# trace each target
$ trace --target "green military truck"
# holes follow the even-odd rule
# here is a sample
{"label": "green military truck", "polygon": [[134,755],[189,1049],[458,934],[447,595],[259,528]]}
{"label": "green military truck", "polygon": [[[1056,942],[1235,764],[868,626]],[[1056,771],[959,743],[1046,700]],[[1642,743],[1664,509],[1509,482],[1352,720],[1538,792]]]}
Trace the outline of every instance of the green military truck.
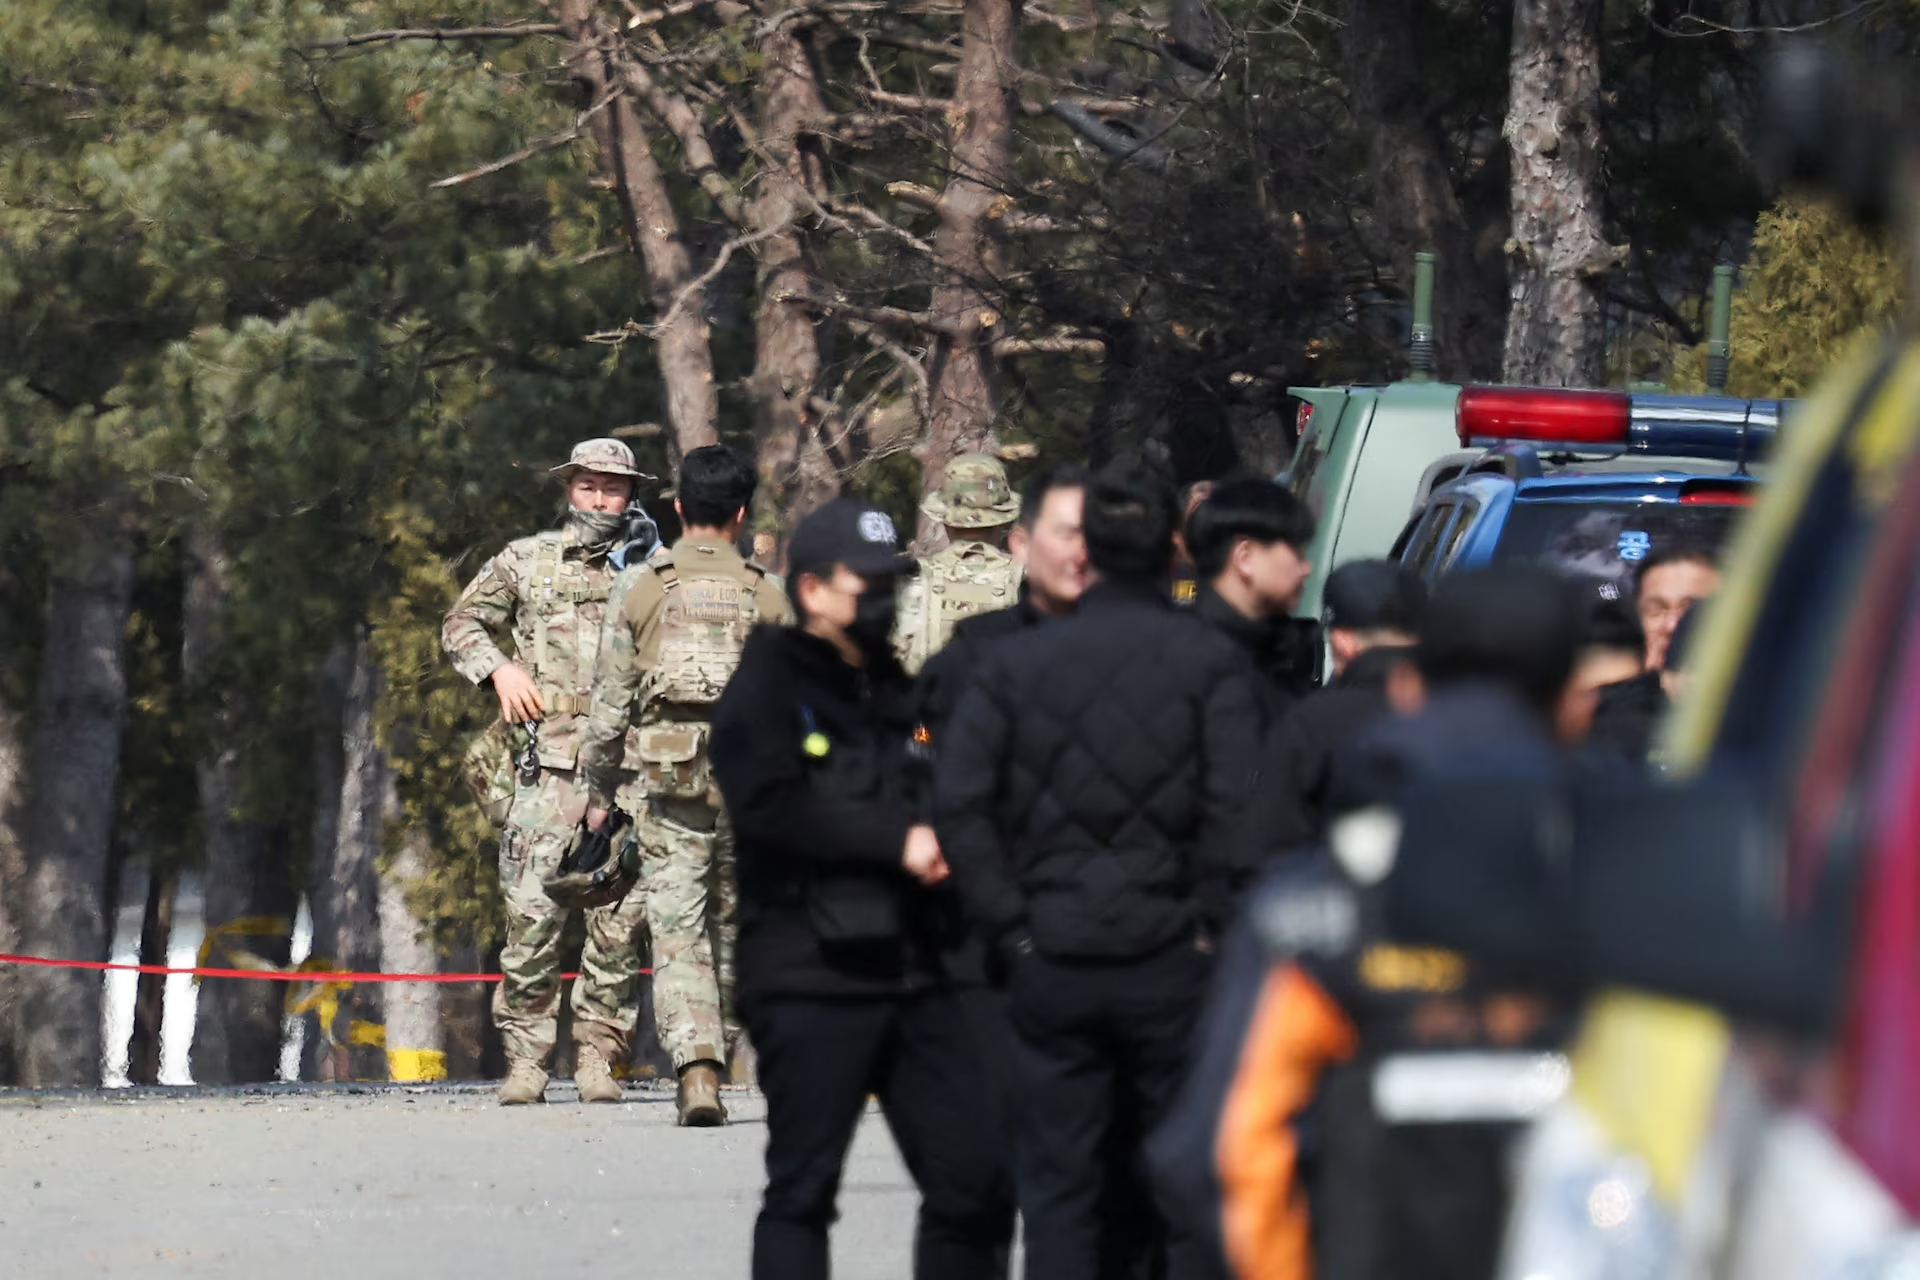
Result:
{"label": "green military truck", "polygon": [[1350,560],[1386,557],[1406,522],[1434,487],[1460,473],[1480,452],[1463,449],[1457,436],[1456,411],[1460,385],[1407,380],[1389,385],[1289,389],[1302,403],[1302,422],[1292,467],[1280,478],[1316,514],[1317,530],[1309,555],[1312,571],[1301,600],[1300,615],[1319,618],[1322,588],[1331,569]]}

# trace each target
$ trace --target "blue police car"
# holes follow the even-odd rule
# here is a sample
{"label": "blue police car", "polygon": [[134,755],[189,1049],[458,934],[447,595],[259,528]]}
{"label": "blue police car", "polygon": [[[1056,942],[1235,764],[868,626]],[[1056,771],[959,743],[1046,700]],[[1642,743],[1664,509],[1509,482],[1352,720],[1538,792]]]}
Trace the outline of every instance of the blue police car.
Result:
{"label": "blue police car", "polygon": [[1499,387],[1467,387],[1458,399],[1457,432],[1464,451],[1435,463],[1414,514],[1392,552],[1429,581],[1450,570],[1520,559],[1541,560],[1593,580],[1604,598],[1628,598],[1638,562],[1668,545],[1718,548],[1761,481],[1754,473],[1778,429],[1786,401]]}

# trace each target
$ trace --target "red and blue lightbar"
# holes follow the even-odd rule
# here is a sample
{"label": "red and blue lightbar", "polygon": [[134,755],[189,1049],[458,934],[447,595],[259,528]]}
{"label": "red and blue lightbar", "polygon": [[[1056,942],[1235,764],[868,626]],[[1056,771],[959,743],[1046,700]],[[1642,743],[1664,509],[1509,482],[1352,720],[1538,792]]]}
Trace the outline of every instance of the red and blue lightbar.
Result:
{"label": "red and blue lightbar", "polygon": [[1638,453],[1661,456],[1743,460],[1757,457],[1771,442],[1788,402],[1707,396],[1629,394],[1623,392],[1491,386],[1464,386],[1457,401],[1457,435],[1465,447],[1488,447],[1515,442],[1532,444],[1544,451],[1578,453]]}

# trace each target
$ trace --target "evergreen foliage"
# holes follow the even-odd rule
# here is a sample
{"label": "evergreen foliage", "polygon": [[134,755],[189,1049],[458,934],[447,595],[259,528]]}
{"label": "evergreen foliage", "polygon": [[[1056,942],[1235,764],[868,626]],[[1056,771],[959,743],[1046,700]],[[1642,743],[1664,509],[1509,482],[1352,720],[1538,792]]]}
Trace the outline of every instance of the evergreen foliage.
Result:
{"label": "evergreen foliage", "polygon": [[[1858,228],[1829,204],[1804,196],[1790,196],[1763,214],[1758,220],[1751,259],[1733,301],[1730,338],[1732,359],[1729,391],[1738,396],[1802,396],[1863,331],[1890,326],[1904,311],[1908,290],[1908,267],[1887,236]],[[1678,389],[1694,390],[1704,387],[1706,355],[1704,344],[1675,354],[1673,382]]]}

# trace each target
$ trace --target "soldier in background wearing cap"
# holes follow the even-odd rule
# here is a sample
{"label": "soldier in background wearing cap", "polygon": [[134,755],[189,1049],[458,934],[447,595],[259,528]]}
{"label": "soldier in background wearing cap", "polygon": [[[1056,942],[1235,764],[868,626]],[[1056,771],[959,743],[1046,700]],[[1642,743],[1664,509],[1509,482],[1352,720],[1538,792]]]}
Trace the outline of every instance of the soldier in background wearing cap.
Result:
{"label": "soldier in background wearing cap", "polygon": [[[622,441],[601,438],[576,445],[568,462],[552,470],[566,487],[568,517],[561,528],[514,541],[485,564],[445,617],[442,646],[457,670],[475,684],[490,684],[507,723],[531,727],[531,750],[507,814],[498,863],[509,920],[493,1011],[510,1063],[499,1101],[508,1105],[543,1101],[548,1067],[557,1037],[561,935],[568,913],[548,898],[542,882],[554,873],[588,804],[584,778],[577,767],[580,729],[590,702],[596,654],[614,569],[608,558],[622,547],[637,480],[647,479]],[[643,896],[630,894],[624,901],[587,911],[582,971],[572,993],[575,1078],[582,1101],[617,1102],[623,1094],[611,1068],[627,1059],[635,1018]],[[513,640],[511,659],[498,645],[508,635]]]}
{"label": "soldier in background wearing cap", "polygon": [[968,453],[951,460],[942,487],[924,502],[921,510],[947,528],[948,546],[921,559],[918,574],[900,586],[894,646],[907,672],[916,674],[930,657],[945,646],[961,618],[1007,608],[1017,601],[1021,573],[1019,565],[1003,547],[1005,530],[1019,518],[1021,507],[999,459],[984,453]]}
{"label": "soldier in background wearing cap", "polygon": [[919,1279],[1004,1276],[1012,1228],[1011,1193],[998,1161],[984,1073],[956,998],[938,973],[938,887],[949,875],[938,838],[917,809],[912,774],[914,687],[892,651],[897,581],[912,568],[885,513],[842,497],[803,520],[790,543],[788,590],[800,624],[756,629],[711,719],[710,758],[736,832],[739,905],[736,977],[740,1012],[754,1048],[767,1110],[766,1187],[755,1228],[752,1269],[755,1280],[825,1278],[841,1169],[869,1095],[877,1097],[921,1197],[913,1275]]}

